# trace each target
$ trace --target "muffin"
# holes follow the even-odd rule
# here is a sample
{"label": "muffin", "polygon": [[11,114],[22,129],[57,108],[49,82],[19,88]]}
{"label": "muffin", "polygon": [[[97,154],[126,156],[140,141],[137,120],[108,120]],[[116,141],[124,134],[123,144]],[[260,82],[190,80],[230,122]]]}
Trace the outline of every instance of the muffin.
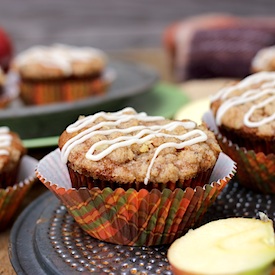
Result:
{"label": "muffin", "polygon": [[13,220],[27,193],[36,180],[35,173],[35,168],[37,164],[37,160],[27,155],[26,154],[26,150],[23,145],[20,138],[17,133],[10,131],[9,127],[2,126],[0,129],[0,231],[7,228]]}
{"label": "muffin", "polygon": [[170,243],[201,219],[202,216],[234,174],[235,168],[234,162],[222,153],[213,133],[204,126],[197,126],[193,121],[172,121],[159,116],[149,116],[144,113],[137,113],[133,108],[126,108],[117,112],[111,113],[102,112],[86,117],[82,116],[74,123],[68,126],[59,139],[59,148],[41,160],[37,169],[37,176],[65,205],[78,224],[89,234],[98,239],[113,243],[127,245],[156,245]]}
{"label": "muffin", "polygon": [[220,148],[213,134],[202,126],[197,126],[193,121],[172,121],[166,120],[161,117],[151,117],[136,113],[133,109],[128,108],[116,113],[99,113],[93,116],[82,117],[64,131],[59,140],[59,144],[63,162],[67,164],[71,178],[73,187],[78,188],[85,186],[89,188],[98,187],[103,188],[107,185],[112,188],[120,187],[127,189],[132,187],[138,190],[146,187],[149,191],[153,188],[163,189],[167,187],[172,190],[178,187],[183,188],[197,183],[200,177],[203,182],[207,182],[220,152]]}
{"label": "muffin", "polygon": [[5,188],[14,184],[18,175],[20,164],[22,158],[26,153],[26,149],[23,145],[22,141],[17,133],[10,131],[9,127],[2,126],[0,129],[0,188]]}
{"label": "muffin", "polygon": [[251,72],[254,73],[265,71],[275,71],[275,46],[271,46],[269,47],[265,47],[259,50],[253,58],[251,62]]}
{"label": "muffin", "polygon": [[211,110],[214,116],[214,121],[205,121],[213,131],[216,126],[220,136],[218,139],[220,145],[225,153],[235,160],[242,169],[238,170],[237,176],[240,182],[250,188],[268,193],[275,193],[275,160],[274,156],[275,148],[275,72],[261,72],[249,76],[241,81],[231,86],[222,89],[211,99]]}
{"label": "muffin", "polygon": [[190,230],[186,235],[180,238],[173,243],[168,250],[168,259],[172,267],[173,275],[214,275],[239,274],[270,275],[274,267],[275,253],[275,243],[273,222],[260,212],[261,219],[235,217],[213,221],[206,224],[194,230]]}
{"label": "muffin", "polygon": [[98,49],[87,47],[76,47],[59,44],[55,44],[50,46],[35,46],[27,50],[22,52],[14,58],[11,66],[11,70],[17,72],[21,79],[20,87],[22,100],[27,104],[42,104],[66,101],[71,101],[91,96],[105,94],[107,87],[107,83],[104,74],[107,63],[107,58],[104,52]]}

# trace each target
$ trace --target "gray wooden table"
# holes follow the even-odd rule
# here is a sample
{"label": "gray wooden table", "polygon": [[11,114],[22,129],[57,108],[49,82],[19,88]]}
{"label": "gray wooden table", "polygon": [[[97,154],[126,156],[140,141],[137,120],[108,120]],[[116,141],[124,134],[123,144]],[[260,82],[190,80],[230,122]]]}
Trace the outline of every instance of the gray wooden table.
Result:
{"label": "gray wooden table", "polygon": [[107,50],[122,50],[126,48],[137,48],[160,47],[162,42],[161,40],[164,28],[171,23],[189,16],[205,13],[214,12],[228,12],[237,15],[275,15],[275,0],[43,0],[0,0],[0,26],[4,27],[10,34],[14,42],[16,51],[20,51],[36,44],[49,44],[57,42],[78,45],[89,45]]}

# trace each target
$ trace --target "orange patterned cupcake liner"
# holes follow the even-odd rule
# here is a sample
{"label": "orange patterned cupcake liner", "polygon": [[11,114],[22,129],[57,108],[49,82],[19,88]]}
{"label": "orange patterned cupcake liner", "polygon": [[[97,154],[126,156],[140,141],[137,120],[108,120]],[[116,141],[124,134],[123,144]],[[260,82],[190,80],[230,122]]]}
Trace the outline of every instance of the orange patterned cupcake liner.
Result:
{"label": "orange patterned cupcake liner", "polygon": [[171,243],[177,238],[185,233],[201,219],[209,207],[233,176],[236,169],[235,164],[226,154],[221,154],[212,174],[213,181],[201,187],[192,188],[188,187],[184,190],[177,187],[174,191],[167,189],[162,190],[154,189],[150,191],[143,189],[138,191],[132,188],[125,190],[121,188],[112,189],[107,187],[102,190],[96,187],[89,189],[85,187],[78,189],[72,188],[68,171],[66,165],[61,162],[59,148],[44,157],[40,162],[36,170],[36,174],[40,181],[59,198],[81,228],[94,238],[107,242],[124,245],[139,246],[145,245],[147,246],[167,244]]}
{"label": "orange patterned cupcake liner", "polygon": [[23,101],[27,104],[34,104],[39,105],[58,102],[68,102],[77,100],[85,98],[90,96],[101,95],[105,94],[108,88],[109,83],[103,79],[99,79],[95,80],[70,80],[58,81],[28,82],[22,81],[20,85],[21,90],[20,95]]}
{"label": "orange patterned cupcake liner", "polygon": [[239,168],[236,174],[237,181],[244,186],[255,191],[260,192],[266,194],[275,194],[275,154],[269,154],[267,155],[262,152],[257,153],[253,150],[247,150],[243,147],[240,147],[236,144],[234,144],[224,136],[220,134],[215,124],[214,117],[210,111],[204,115],[203,120],[209,127],[212,130],[216,133],[216,137],[224,153],[231,157],[237,164]]}
{"label": "orange patterned cupcake liner", "polygon": [[16,214],[21,204],[27,193],[36,180],[36,177],[34,171],[38,161],[29,156],[23,156],[20,166],[18,178],[18,182],[13,184],[13,185],[6,188],[0,189],[0,231],[5,229],[9,226]]}

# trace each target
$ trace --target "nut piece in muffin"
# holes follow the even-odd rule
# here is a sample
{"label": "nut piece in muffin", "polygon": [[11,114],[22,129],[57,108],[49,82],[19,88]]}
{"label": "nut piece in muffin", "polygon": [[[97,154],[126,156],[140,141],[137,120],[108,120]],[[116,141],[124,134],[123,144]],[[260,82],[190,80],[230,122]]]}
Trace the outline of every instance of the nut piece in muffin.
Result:
{"label": "nut piece in muffin", "polygon": [[60,137],[59,142],[61,153],[62,161],[67,164],[72,181],[73,187],[78,188],[84,186],[91,188],[97,186],[101,188],[108,186],[112,188],[121,187],[125,189],[132,188],[139,190],[143,188],[150,190],[154,188],[160,189],[169,188],[173,190],[177,187],[184,188],[197,184],[198,179],[205,178],[202,182],[207,183],[213,168],[221,151],[213,133],[202,125],[198,126],[192,121],[177,121],[169,120],[159,116],[149,116],[144,113],[137,113],[133,108],[126,108],[120,111],[112,113],[100,112],[94,115],[79,118],[76,122],[67,127]]}
{"label": "nut piece in muffin", "polygon": [[0,129],[0,188],[5,188],[16,183],[16,179],[18,175],[19,166],[22,158],[26,153],[26,149],[17,133],[10,131],[9,127],[3,126]]}
{"label": "nut piece in muffin", "polygon": [[60,44],[54,44],[50,46],[35,46],[20,53],[15,57],[12,63],[12,70],[19,74],[21,81],[21,97],[26,104],[40,104],[64,101],[70,101],[75,100],[93,95],[103,94],[106,90],[107,84],[104,75],[107,63],[107,55],[101,50],[89,47],[77,47]]}
{"label": "nut piece in muffin", "polygon": [[275,72],[260,72],[249,76],[236,84],[221,90],[212,98],[211,108],[215,117],[216,123],[221,133],[234,143],[238,144],[240,147],[244,147],[248,150],[253,150],[256,152],[262,152],[266,154],[275,153]]}

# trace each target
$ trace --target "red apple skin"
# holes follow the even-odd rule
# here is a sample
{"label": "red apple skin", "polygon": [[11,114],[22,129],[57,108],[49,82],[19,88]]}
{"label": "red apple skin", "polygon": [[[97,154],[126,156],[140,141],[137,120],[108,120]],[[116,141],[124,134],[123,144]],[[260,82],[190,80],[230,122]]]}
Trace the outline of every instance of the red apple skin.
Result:
{"label": "red apple skin", "polygon": [[0,65],[2,69],[6,72],[8,70],[13,53],[13,48],[11,40],[9,36],[6,31],[2,28],[0,26]]}
{"label": "red apple skin", "polygon": [[204,275],[202,274],[194,273],[190,273],[186,271],[180,270],[174,266],[171,266],[173,274],[174,275]]}

